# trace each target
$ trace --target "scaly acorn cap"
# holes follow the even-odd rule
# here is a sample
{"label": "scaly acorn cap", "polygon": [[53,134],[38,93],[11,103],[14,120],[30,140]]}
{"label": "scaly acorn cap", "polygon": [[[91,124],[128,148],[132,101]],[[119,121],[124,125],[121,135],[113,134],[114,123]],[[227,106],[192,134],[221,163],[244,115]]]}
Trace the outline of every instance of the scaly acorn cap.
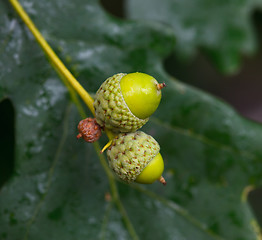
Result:
{"label": "scaly acorn cap", "polygon": [[101,127],[109,129],[114,132],[118,133],[119,132],[133,132],[142,127],[148,120],[148,118],[144,119],[141,119],[137,117],[131,112],[126,103],[121,92],[120,81],[124,75],[128,75],[124,73],[118,73],[107,79],[100,87],[96,93],[94,104],[96,119],[97,122]]}
{"label": "scaly acorn cap", "polygon": [[113,140],[111,146],[107,149],[107,154],[109,165],[119,178],[128,183],[135,181],[140,174],[149,163],[160,151],[160,147],[156,140],[152,136],[148,135],[141,131],[138,131],[133,133],[122,133],[116,136]]}

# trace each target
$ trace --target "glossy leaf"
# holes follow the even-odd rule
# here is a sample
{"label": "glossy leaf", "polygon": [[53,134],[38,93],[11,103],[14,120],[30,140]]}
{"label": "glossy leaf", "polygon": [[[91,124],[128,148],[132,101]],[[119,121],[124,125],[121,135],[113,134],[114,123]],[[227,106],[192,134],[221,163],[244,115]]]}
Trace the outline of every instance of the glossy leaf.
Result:
{"label": "glossy leaf", "polygon": [[254,53],[257,47],[254,31],[252,24],[252,16],[253,10],[257,7],[262,7],[260,0],[250,0],[240,1],[230,0],[226,1],[216,0],[209,1],[203,0],[186,0],[180,1],[168,0],[164,1],[152,0],[138,1],[140,0],[128,0],[126,9],[129,17],[132,19],[145,19],[152,22],[157,21],[163,22],[172,27],[177,40],[177,44],[175,50],[175,54],[182,58],[188,58],[193,56],[201,49],[207,54],[219,70],[225,73],[234,73],[240,68],[242,55],[250,55]]}
{"label": "glossy leaf", "polygon": [[[21,1],[24,7],[49,42],[87,90],[94,93],[103,81],[114,73],[142,71],[154,76],[158,81],[167,83],[160,106],[143,130],[158,140],[165,163],[164,175],[167,181],[166,188],[159,183],[150,185],[126,184],[109,178],[103,167],[103,157],[97,151],[97,146],[76,139],[78,122],[81,118],[66,88],[26,27],[12,9],[7,1],[0,2],[1,43],[0,48],[0,99],[8,99],[13,103],[15,114],[15,169],[10,179],[5,183],[0,192],[0,239],[10,240],[19,239],[146,239],[209,240],[213,239],[252,240],[257,238],[256,223],[246,200],[248,189],[261,185],[261,154],[262,129],[260,125],[243,119],[228,106],[209,95],[170,78],[162,69],[162,59],[173,50],[174,38],[172,31],[164,26],[141,22],[133,22],[116,19],[106,13],[96,0],[82,1],[52,0],[47,1]],[[107,142],[105,136],[100,142],[101,146]],[[116,184],[118,190],[112,188]]]}

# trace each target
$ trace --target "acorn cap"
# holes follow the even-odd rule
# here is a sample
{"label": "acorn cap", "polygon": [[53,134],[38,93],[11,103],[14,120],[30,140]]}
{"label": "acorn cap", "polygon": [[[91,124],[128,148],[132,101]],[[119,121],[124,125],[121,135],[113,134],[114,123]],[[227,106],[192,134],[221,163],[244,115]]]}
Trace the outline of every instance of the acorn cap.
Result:
{"label": "acorn cap", "polygon": [[132,133],[122,133],[115,137],[112,142],[112,145],[108,148],[107,153],[109,165],[119,178],[127,182],[131,182],[135,181],[137,177],[143,170],[147,165],[160,151],[160,147],[156,140],[152,136],[148,135],[140,131]]}
{"label": "acorn cap", "polygon": [[125,73],[118,73],[107,79],[101,86],[96,93],[94,104],[96,119],[97,123],[103,128],[107,128],[116,133],[121,132],[133,132],[142,127],[148,120],[148,118],[144,119],[141,119],[137,117],[131,112],[126,103],[121,92],[120,81],[122,77],[126,75]]}

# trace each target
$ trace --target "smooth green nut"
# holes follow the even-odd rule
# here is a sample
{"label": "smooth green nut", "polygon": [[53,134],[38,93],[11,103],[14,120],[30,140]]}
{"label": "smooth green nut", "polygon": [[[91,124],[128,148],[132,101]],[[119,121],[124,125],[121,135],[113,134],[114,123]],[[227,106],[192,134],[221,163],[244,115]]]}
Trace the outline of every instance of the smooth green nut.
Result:
{"label": "smooth green nut", "polygon": [[149,184],[155,181],[160,179],[164,169],[164,165],[163,160],[160,153],[160,147],[156,140],[152,136],[148,135],[141,131],[138,131],[133,133],[122,133],[116,136],[113,140],[111,146],[107,149],[107,154],[109,165],[119,178],[128,183],[136,181],[136,182],[141,183]]}
{"label": "smooth green nut", "polygon": [[[162,157],[160,153],[158,153],[148,164],[138,176],[135,181],[139,183],[146,184],[151,184],[157,180],[161,180],[160,179],[164,170],[164,162]],[[164,182],[163,184],[165,184]]]}
{"label": "smooth green nut", "polygon": [[158,87],[158,82],[151,76],[147,74],[143,73],[131,73],[122,77],[120,84],[123,97],[127,105],[133,114],[137,117],[141,119],[145,119],[151,116],[156,110],[160,102],[161,98],[161,91]]}
{"label": "smooth green nut", "polygon": [[120,73],[109,78],[101,85],[96,94],[94,104],[96,119],[99,125],[117,133],[120,132],[133,132],[140,128],[148,121],[148,117],[154,113],[160,103],[161,97],[161,89],[158,88],[158,82],[152,77],[143,73],[132,73],[128,74]]}

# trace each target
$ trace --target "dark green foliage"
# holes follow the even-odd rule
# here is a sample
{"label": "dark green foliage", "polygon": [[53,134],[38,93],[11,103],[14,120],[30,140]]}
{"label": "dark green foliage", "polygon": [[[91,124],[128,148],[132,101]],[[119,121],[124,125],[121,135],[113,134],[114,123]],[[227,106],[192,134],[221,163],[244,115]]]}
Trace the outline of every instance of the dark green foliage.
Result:
{"label": "dark green foliage", "polygon": [[[96,0],[76,0],[20,1],[45,37],[85,88],[93,94],[104,80],[115,73],[141,71],[152,75],[160,82],[166,82],[167,88],[163,90],[163,98],[158,109],[143,130],[154,137],[159,142],[166,167],[164,174],[167,181],[166,188],[159,183],[147,186],[129,185],[118,182],[119,196],[139,238],[144,239],[209,240],[213,239],[248,240],[256,240],[256,223],[246,200],[248,187],[261,186],[262,158],[262,126],[244,119],[222,102],[205,93],[170,78],[162,68],[162,61],[173,49],[175,38],[171,29],[163,24],[152,22],[148,23],[119,20],[107,15]],[[15,170],[0,192],[0,240],[33,239],[43,240],[50,239],[132,239],[123,220],[123,213],[115,203],[104,199],[110,189],[107,176],[102,167],[92,144],[76,140],[77,131],[76,126],[81,118],[65,87],[31,35],[7,1],[0,1],[0,99],[10,99],[15,111]],[[107,142],[103,138],[101,145]]]}

